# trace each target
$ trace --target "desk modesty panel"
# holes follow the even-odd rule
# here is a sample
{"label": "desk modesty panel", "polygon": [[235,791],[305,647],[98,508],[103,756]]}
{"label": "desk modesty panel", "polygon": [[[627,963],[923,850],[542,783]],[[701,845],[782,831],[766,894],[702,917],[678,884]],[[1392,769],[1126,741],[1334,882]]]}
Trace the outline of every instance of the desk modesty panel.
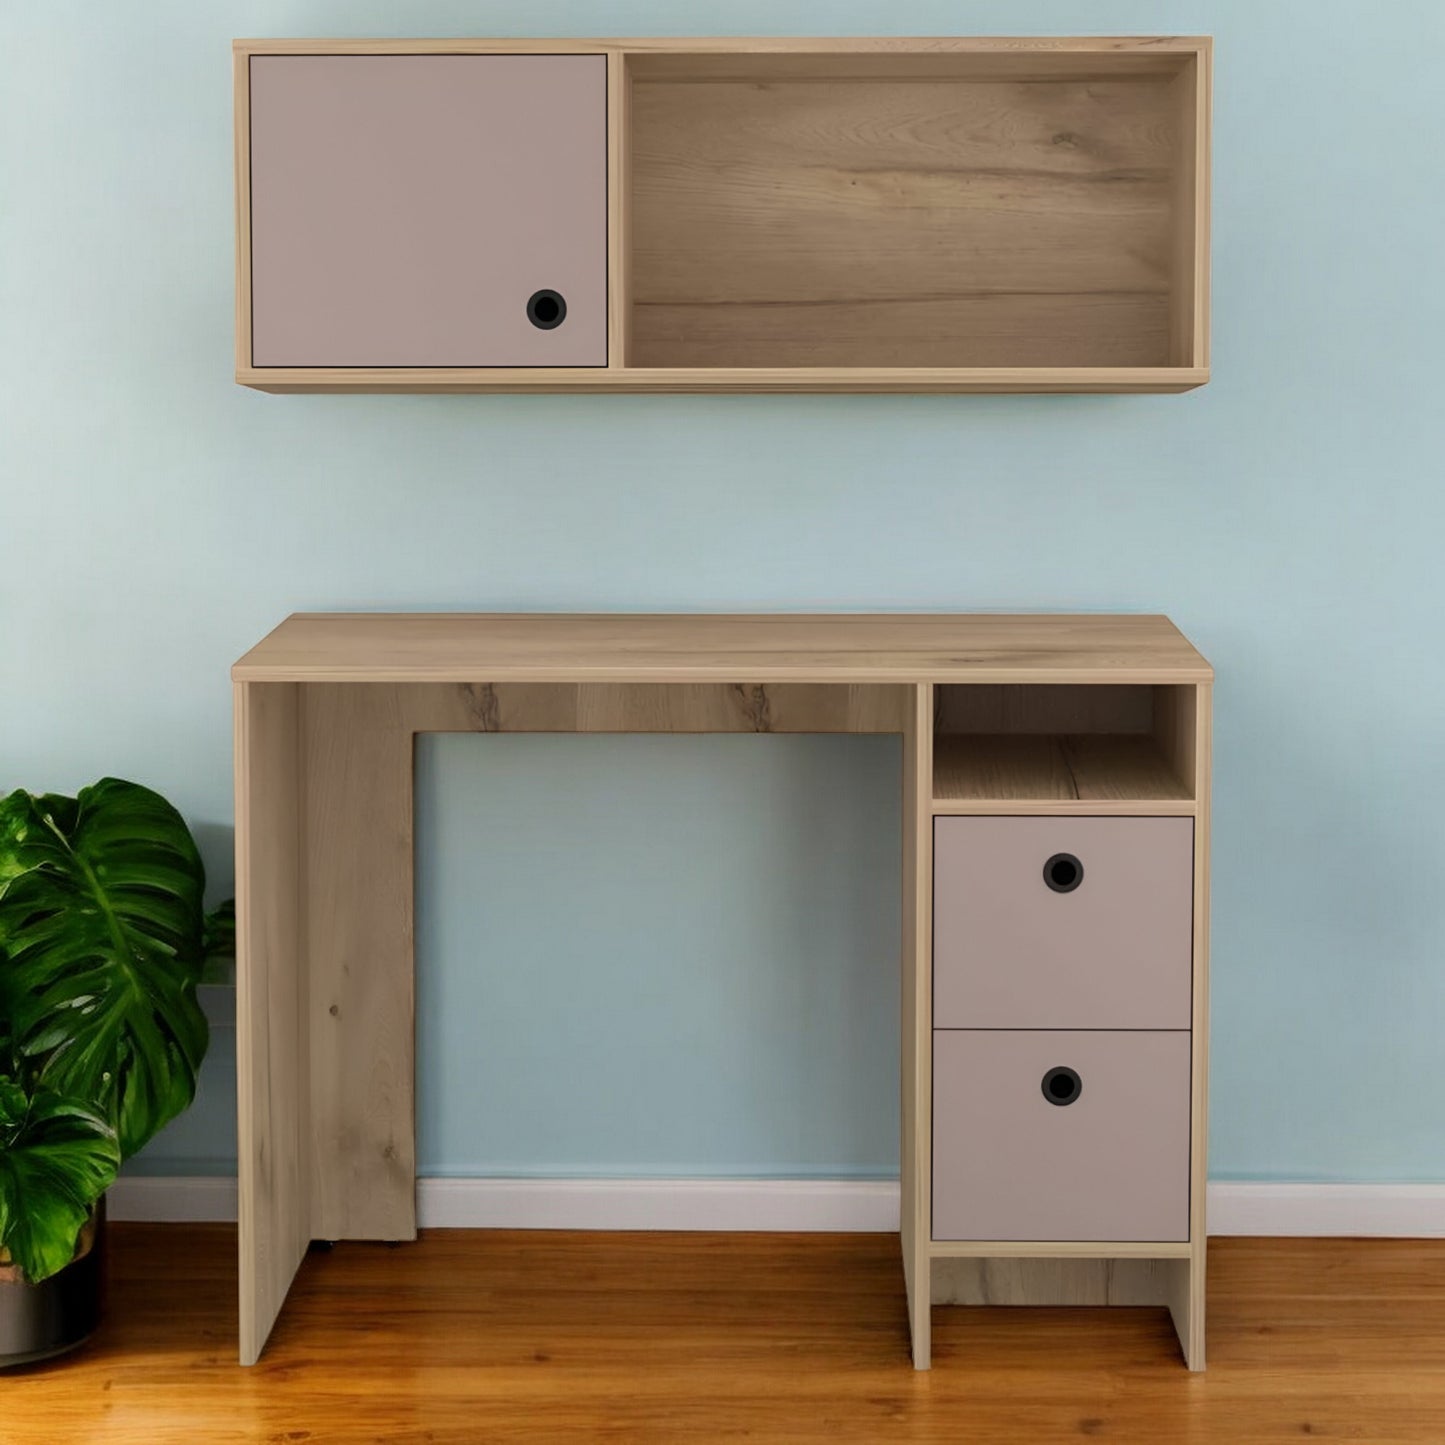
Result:
{"label": "desk modesty panel", "polygon": [[902,735],[901,1254],[914,1366],[928,1367],[933,1304],[1150,1304],[1170,1309],[1190,1369],[1203,1368],[1211,667],[1165,617],[1140,615],[717,615],[313,614],[290,617],[234,665],[236,720],[241,1361],[257,1360],[310,1240],[415,1238],[412,748],[418,732],[864,732]]}

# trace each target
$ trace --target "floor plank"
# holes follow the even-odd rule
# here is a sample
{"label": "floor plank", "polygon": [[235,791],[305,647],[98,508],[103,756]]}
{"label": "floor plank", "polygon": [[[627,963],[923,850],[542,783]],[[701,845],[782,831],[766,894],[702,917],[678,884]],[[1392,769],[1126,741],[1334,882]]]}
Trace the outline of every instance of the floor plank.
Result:
{"label": "floor plank", "polygon": [[171,1442],[403,1442],[619,1441],[962,1442],[1138,1441],[1249,1444],[1295,1440],[1445,1442],[1445,1241],[1219,1240],[1210,1245],[1209,1372],[1187,1374],[1164,1310],[936,1309],[934,1370],[918,1375],[907,1364],[905,1307],[895,1239],[881,1236],[434,1231],[412,1246],[350,1244],[309,1255],[261,1365],[237,1367],[235,1235],[230,1227],[118,1225],[111,1228],[111,1315],[95,1341],[69,1360],[0,1375],[0,1445],[167,1445]]}

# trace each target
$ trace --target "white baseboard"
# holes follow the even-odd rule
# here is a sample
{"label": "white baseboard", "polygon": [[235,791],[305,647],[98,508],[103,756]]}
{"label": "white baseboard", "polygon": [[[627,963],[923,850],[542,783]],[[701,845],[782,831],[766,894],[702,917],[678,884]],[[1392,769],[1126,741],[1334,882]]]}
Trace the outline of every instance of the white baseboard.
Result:
{"label": "white baseboard", "polygon": [[1264,1235],[1378,1237],[1445,1237],[1445,1184],[1333,1184],[1218,1181],[1209,1184],[1207,1206],[1209,1235],[1259,1236]]}
{"label": "white baseboard", "polygon": [[[514,1228],[842,1232],[885,1232],[898,1229],[899,1195],[897,1182],[850,1180],[614,1179],[423,1179],[417,1181],[418,1222],[421,1228]],[[1210,1235],[1445,1237],[1445,1185],[1218,1182],[1209,1185],[1208,1212]],[[237,1186],[234,1177],[125,1177],[109,1191],[108,1216],[123,1221],[224,1222],[236,1219]]]}
{"label": "white baseboard", "polygon": [[562,1229],[877,1232],[898,1230],[899,1192],[897,1182],[853,1180],[620,1179],[431,1179],[418,1181],[418,1214],[421,1227],[557,1228]]}
{"label": "white baseboard", "polygon": [[[899,1189],[894,1181],[830,1180],[636,1179],[476,1179],[422,1178],[417,1187],[418,1225],[423,1228],[549,1228],[553,1229],[886,1232],[898,1228]],[[131,1177],[120,1178],[108,1194],[108,1217],[121,1221],[164,1222],[235,1222],[238,1188],[234,1177]]]}
{"label": "white baseboard", "polygon": [[237,1181],[235,1177],[177,1176],[128,1176],[118,1179],[107,1193],[107,1219],[130,1222],[235,1222],[237,1218]]}

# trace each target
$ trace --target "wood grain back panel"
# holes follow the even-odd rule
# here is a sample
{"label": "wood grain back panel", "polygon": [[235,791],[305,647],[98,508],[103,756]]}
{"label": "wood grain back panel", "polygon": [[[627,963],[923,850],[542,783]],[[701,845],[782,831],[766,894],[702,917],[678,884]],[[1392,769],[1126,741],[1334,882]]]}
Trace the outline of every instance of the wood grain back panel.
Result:
{"label": "wood grain back panel", "polygon": [[1138,734],[1150,731],[1153,714],[1152,690],[1147,686],[961,685],[937,688],[935,730],[943,734],[1055,734],[1082,733]]}
{"label": "wood grain back panel", "polygon": [[943,1305],[1067,1308],[1160,1306],[1166,1304],[1180,1261],[1163,1259],[1107,1258],[1028,1258],[996,1257],[941,1259],[934,1263],[933,1303]]}
{"label": "wood grain back panel", "polygon": [[631,231],[633,282],[632,363],[639,366],[1155,366],[1169,363],[1170,296],[1179,162],[1178,109],[1168,76],[1116,79],[834,78],[822,67],[810,78],[693,80],[633,78]]}

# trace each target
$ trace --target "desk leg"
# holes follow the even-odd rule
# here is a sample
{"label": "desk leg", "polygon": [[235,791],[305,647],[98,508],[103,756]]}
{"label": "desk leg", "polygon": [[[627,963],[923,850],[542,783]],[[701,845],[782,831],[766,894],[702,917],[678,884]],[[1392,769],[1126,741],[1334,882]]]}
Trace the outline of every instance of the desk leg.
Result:
{"label": "desk leg", "polygon": [[305,897],[304,939],[308,973],[310,1120],[314,1155],[310,1226],[316,1239],[414,1240],[415,1236],[413,784],[414,720],[409,709],[413,690],[381,684],[307,684],[302,695]]}
{"label": "desk leg", "polygon": [[1209,981],[1212,760],[1212,685],[1204,684],[1196,687],[1193,763],[1197,805],[1195,839],[1193,1051],[1191,1197],[1192,1257],[1188,1272],[1187,1301],[1180,1286],[1170,1303],[1189,1370],[1202,1371],[1205,1367],[1205,1335],[1207,1244],[1206,1202],[1208,1162]]}
{"label": "desk leg", "polygon": [[299,692],[293,683],[242,683],[235,688],[238,1111],[240,1363],[256,1362],[311,1238],[306,1006],[306,981],[302,951]]}
{"label": "desk leg", "polygon": [[903,923],[901,1039],[900,1227],[914,1368],[929,1369],[931,1358],[931,1060],[932,780],[933,686],[922,685],[913,690],[904,724],[903,769]]}

